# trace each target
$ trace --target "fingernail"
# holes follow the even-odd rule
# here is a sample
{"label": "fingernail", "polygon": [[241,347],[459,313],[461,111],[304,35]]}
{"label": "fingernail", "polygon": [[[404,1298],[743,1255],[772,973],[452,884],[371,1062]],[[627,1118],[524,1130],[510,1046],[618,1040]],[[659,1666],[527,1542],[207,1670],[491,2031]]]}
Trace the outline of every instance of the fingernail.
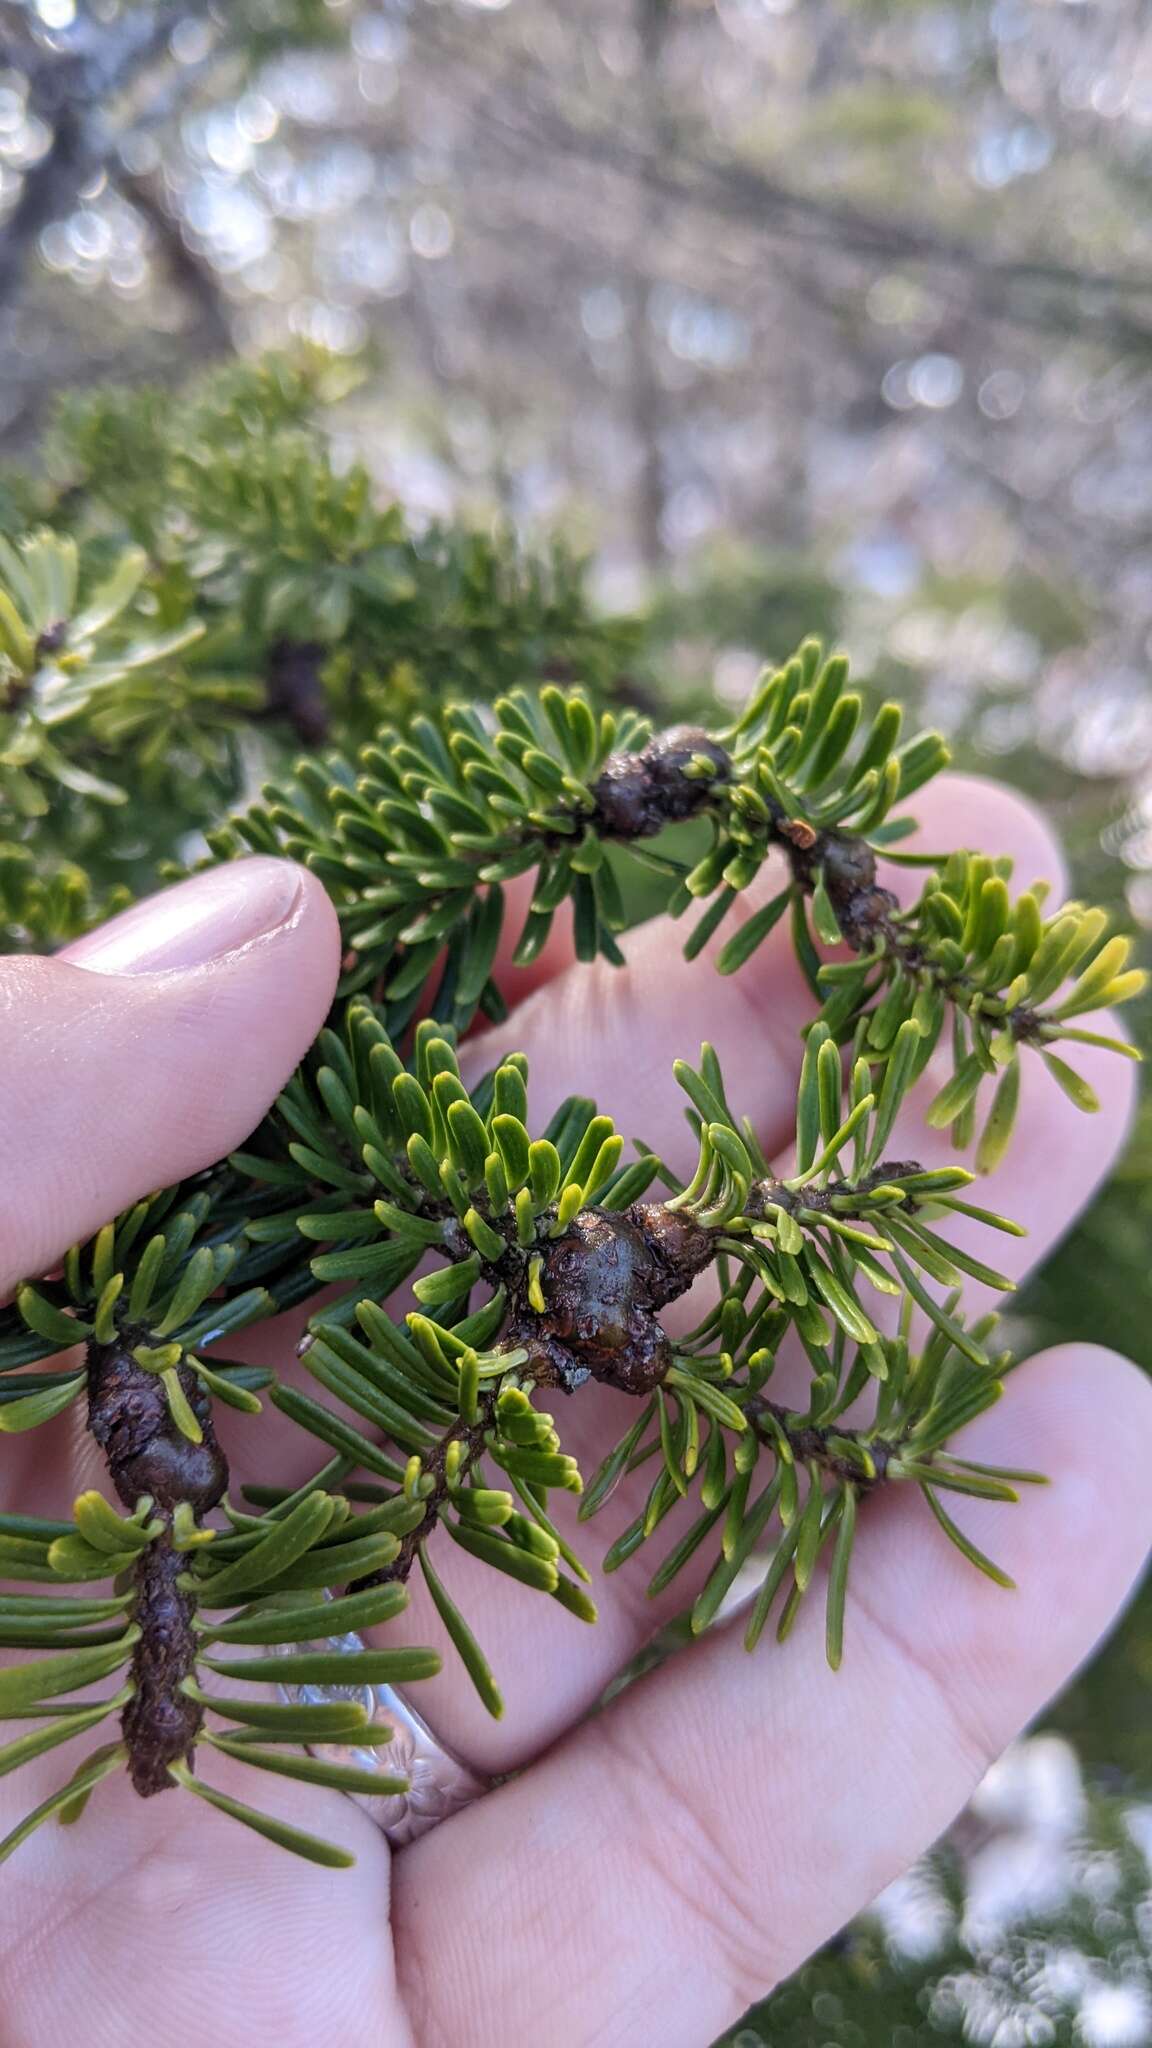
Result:
{"label": "fingernail", "polygon": [[101,973],[130,974],[194,968],[232,953],[285,923],[300,899],[303,883],[301,871],[290,863],[269,857],[254,857],[208,870],[132,906],[103,926],[66,947],[60,956],[72,963]]}

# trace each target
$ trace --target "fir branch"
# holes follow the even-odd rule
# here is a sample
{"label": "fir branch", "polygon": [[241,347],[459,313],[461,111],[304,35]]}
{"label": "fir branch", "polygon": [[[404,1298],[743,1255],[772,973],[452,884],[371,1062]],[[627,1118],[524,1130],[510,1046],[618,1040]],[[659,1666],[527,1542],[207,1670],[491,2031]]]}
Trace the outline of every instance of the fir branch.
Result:
{"label": "fir branch", "polygon": [[[0,1647],[43,1645],[50,1655],[0,1673],[0,1708],[52,1718],[51,1700],[113,1675],[125,1741],[106,1752],[146,1796],[176,1784],[305,1857],[338,1862],[339,1853],[203,1786],[192,1773],[203,1745],[307,1781],[355,1789],[347,1766],[285,1754],[292,1743],[370,1740],[362,1709],[298,1698],[299,1688],[416,1681],[438,1661],[420,1648],[326,1649],[322,1599],[348,1631],[400,1613],[416,1559],[456,1651],[490,1712],[501,1706],[493,1675],[431,1562],[439,1532],[479,1561],[591,1621],[585,1569],[548,1511],[551,1491],[582,1493],[581,1515],[600,1512],[624,1477],[649,1477],[639,1513],[606,1552],[617,1570],[691,1501],[692,1515],[651,1578],[656,1592],[713,1546],[691,1625],[707,1627],[746,1568],[760,1574],[747,1634],[787,1633],[827,1559],[827,1655],[838,1664],[859,1504],[882,1485],[915,1484],[944,1536],[977,1568],[1003,1580],[942,1507],[949,1490],[1009,1502],[1019,1478],[958,1460],[947,1447],[1001,1392],[993,1318],[965,1321],[964,1280],[1003,1289],[1006,1278],[932,1227],[957,1212],[1003,1232],[1016,1226],[964,1199],[972,1173],[893,1156],[898,1115],[947,1029],[955,1062],[928,1119],[970,1141],[982,1081],[997,1077],[976,1165],[991,1164],[1010,1139],[1022,1053],[1031,1051],[1082,1108],[1092,1099],[1052,1044],[1088,1036],[1076,1020],[1140,985],[1101,915],[1074,904],[1047,918],[1035,890],[1010,898],[1006,865],[977,853],[925,859],[926,887],[906,910],[877,881],[877,859],[904,830],[892,813],[945,758],[932,735],[900,744],[900,713],[882,705],[866,729],[842,659],[807,642],[730,727],[662,732],[554,688],[413,720],[348,757],[313,758],[212,840],[218,859],[252,848],[301,857],[329,885],[345,928],[345,975],[328,1026],[244,1151],[190,1183],[137,1203],[0,1311],[0,1434],[28,1430],[82,1399],[123,1510],[86,1493],[67,1522],[0,1517],[0,1573],[47,1588],[113,1581],[112,1593],[45,1614],[33,1594],[0,1595]],[[676,1067],[700,1150],[685,1187],[649,1152],[627,1162],[621,1135],[580,1096],[532,1136],[526,1059],[515,1053],[468,1089],[455,1050],[456,1031],[501,1005],[493,974],[509,879],[537,875],[518,956],[532,958],[560,906],[572,903],[578,956],[618,958],[626,911],[607,849],[654,865],[676,910],[704,903],[689,955],[717,932],[771,855],[785,851],[787,884],[720,946],[720,972],[743,965],[786,912],[815,996],[799,1069],[794,1170],[775,1172],[749,1120],[732,1111],[715,1050]],[[104,596],[81,603],[78,551],[51,534],[0,557],[13,597],[0,610],[11,747],[0,768],[30,801],[75,772],[47,713],[73,706],[77,732],[146,731],[153,688],[135,696],[132,611],[144,564],[131,555]],[[294,1491],[254,1488],[260,1515],[231,1504],[211,1416],[217,1400],[258,1416],[261,1375],[209,1347],[336,1281],[299,1354],[321,1397],[276,1380],[272,1403],[325,1447],[323,1470]],[[238,476],[189,460],[182,487],[254,551],[266,547],[269,509],[328,550],[352,589],[381,536],[361,478],[322,476],[305,505],[292,479],[313,477],[292,429],[267,455],[255,499]],[[588,1486],[563,1443],[563,1404],[601,1384],[632,1394],[635,1417]],[[718,1296],[693,1332],[673,1340],[661,1313],[713,1268]],[[784,1405],[766,1391],[785,1342],[810,1366],[808,1407]],[[254,401],[283,427],[308,411],[309,384],[256,382]],[[711,837],[694,868],[654,837],[693,822]],[[340,692],[321,642],[289,639],[330,701]],[[894,1336],[868,1310],[869,1287],[897,1304]],[[81,1341],[87,1371],[38,1369]],[[253,1685],[235,1700],[201,1685],[201,1672]],[[417,1307],[395,1322],[385,1304],[410,1279]],[[75,1797],[75,1780],[27,1825]],[[53,1746],[50,1731],[12,1761]]]}
{"label": "fir branch", "polygon": [[494,1421],[495,1396],[487,1396],[482,1399],[480,1419],[471,1423],[454,1425],[439,1441],[431,1455],[420,1466],[417,1497],[422,1507],[421,1519],[402,1537],[396,1557],[390,1564],[356,1582],[351,1589],[354,1594],[375,1585],[406,1582],[424,1545],[437,1527],[451,1491],[447,1468],[450,1456],[456,1453],[453,1478],[456,1484],[465,1482],[483,1449],[486,1436]]}

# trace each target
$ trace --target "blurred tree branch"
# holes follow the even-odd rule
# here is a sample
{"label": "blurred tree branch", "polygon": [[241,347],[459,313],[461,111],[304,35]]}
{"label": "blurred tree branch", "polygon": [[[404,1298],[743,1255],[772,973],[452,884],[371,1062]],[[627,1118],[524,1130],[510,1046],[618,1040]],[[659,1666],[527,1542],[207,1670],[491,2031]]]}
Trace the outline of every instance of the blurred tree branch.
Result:
{"label": "blurred tree branch", "polygon": [[27,169],[16,204],[0,238],[0,306],[10,302],[19,290],[26,263],[44,229],[73,210],[87,181],[105,166],[123,138],[107,120],[107,106],[164,56],[175,25],[196,10],[182,0],[179,5],[129,11],[113,27],[79,17],[63,46],[52,48],[29,33],[26,14],[21,23],[12,7],[5,7],[0,35],[0,62],[26,78],[28,111],[50,130],[52,139],[44,155]]}
{"label": "blurred tree branch", "polygon": [[[656,360],[650,316],[650,288],[641,268],[632,262],[621,279],[621,294],[626,306],[629,347],[629,405],[632,427],[640,457],[636,494],[636,519],[641,557],[648,571],[658,573],[666,562],[664,465],[661,443],[665,397]],[[674,136],[663,75],[663,61],[676,0],[633,0],[633,16],[642,57],[639,85],[638,118],[648,156],[659,167]],[[645,183],[639,188],[636,241],[640,249],[658,244],[665,226],[665,208],[657,185]]]}
{"label": "blurred tree branch", "polygon": [[[132,124],[129,110],[118,123],[110,116],[115,102],[160,66],[166,66],[165,104],[180,93],[180,73],[172,61],[172,32],[204,13],[207,0],[174,0],[174,4],[128,11],[112,26],[79,15],[65,42],[46,43],[31,33],[27,13],[5,5],[0,20],[0,62],[26,79],[29,111],[51,131],[51,142],[37,163],[31,164],[0,239],[0,306],[18,296],[29,260],[44,228],[72,213],[89,179],[116,163]],[[218,296],[209,314],[209,278],[178,237],[178,228],[156,195],[143,195],[138,185],[132,204],[149,219],[178,282],[198,304],[200,326],[222,346],[229,346]],[[184,86],[191,86],[191,72],[184,72]]]}
{"label": "blurred tree branch", "polygon": [[886,263],[928,264],[965,272],[984,286],[997,287],[996,313],[1029,324],[1049,325],[1051,316],[1040,295],[1028,303],[1021,292],[1061,293],[1061,325],[1108,331],[1111,338],[1133,346],[1152,347],[1152,327],[1113,306],[1093,300],[1145,299],[1152,311],[1152,277],[1088,271],[1030,258],[987,256],[978,248],[895,218],[884,220],[793,191],[745,165],[689,155],[680,144],[674,164],[666,155],[658,161],[618,132],[577,127],[554,106],[531,109],[519,101],[507,104],[506,121],[537,146],[564,153],[639,182],[669,201],[702,209],[767,234],[795,241],[814,241],[846,254],[879,257]]}
{"label": "blurred tree branch", "polygon": [[232,351],[233,337],[226,304],[215,270],[189,243],[180,220],[167,203],[162,183],[158,179],[117,166],[112,173],[115,185],[149,227],[172,280],[195,311],[197,347],[215,355]]}
{"label": "blurred tree branch", "polygon": [[[561,156],[638,185],[679,208],[692,207],[769,237],[812,243],[852,256],[957,272],[981,289],[987,309],[1025,326],[1050,327],[1057,318],[1062,330],[1102,334],[1117,345],[1140,350],[1152,347],[1152,275],[1082,268],[1041,257],[988,253],[971,242],[895,215],[885,216],[789,186],[751,164],[717,154],[697,127],[690,131],[665,108],[657,147],[646,124],[638,141],[635,124],[606,123],[588,101],[568,93],[573,112],[562,105],[550,73],[517,50],[486,61],[485,115],[511,146],[527,147],[535,158]],[[473,92],[481,60],[474,37],[465,45],[451,26],[424,11],[413,24],[413,33],[444,62],[463,66],[467,91]],[[1147,304],[1148,321],[1125,309],[1125,301]],[[651,37],[646,30],[640,38],[646,64],[651,62]],[[642,70],[641,105],[648,96]]]}

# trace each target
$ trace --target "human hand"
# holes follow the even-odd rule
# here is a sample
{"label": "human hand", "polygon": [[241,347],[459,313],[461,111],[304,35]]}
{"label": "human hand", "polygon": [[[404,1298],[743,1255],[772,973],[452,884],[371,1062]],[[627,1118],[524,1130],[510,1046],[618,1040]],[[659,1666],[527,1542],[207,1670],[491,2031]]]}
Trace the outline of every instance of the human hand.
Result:
{"label": "human hand", "polygon": [[[861,1518],[842,1672],[827,1671],[818,1614],[804,1610],[786,1646],[745,1656],[737,1628],[722,1627],[587,1721],[603,1685],[695,1590],[682,1579],[655,1605],[627,1569],[597,1586],[601,1623],[590,1631],[457,1552],[443,1560],[510,1701],[504,1721],[488,1723],[454,1660],[414,1700],[443,1740],[483,1770],[520,1775],[394,1858],[372,1820],[340,1795],[309,1791],[306,1824],[355,1851],[357,1870],[343,1874],[306,1867],[188,1799],[139,1800],[112,1779],[77,1829],[41,1829],[3,1876],[0,1973],[3,2048],[64,2048],[81,2012],[89,2048],[113,2048],[146,2031],[172,2048],[286,2048],[328,2037],[342,2048],[648,2043],[701,2048],[839,1927],[946,1826],[987,1764],[1087,1654],[1128,1590],[1152,1533],[1144,1476],[1152,1433],[1152,1393],[1129,1365],[1090,1346],[1066,1346],[1030,1363],[964,1440],[973,1457],[1042,1468],[1053,1482],[1010,1508],[966,1501],[960,1520],[1018,1580],[1014,1595],[978,1579],[943,1539],[917,1499],[878,1497]],[[201,1167],[243,1140],[320,1026],[336,978],[336,920],[317,886],[281,862],[242,862],[155,899],[56,959],[0,962],[6,1057],[0,1077],[0,1291],[144,1193]],[[683,966],[676,931],[659,921],[632,937],[627,969],[567,968],[562,946],[508,986],[516,1007],[498,1042],[529,1053],[536,1119],[575,1086],[681,1166],[687,1138],[668,1078],[671,1059],[711,1037],[771,1156],[787,1142],[808,996],[780,933],[730,982]],[[1126,1065],[1084,1049],[1080,1063],[1102,1097],[1102,1114],[1086,1122],[1032,1061],[1012,1152],[993,1182],[993,1204],[1029,1227],[1005,1254],[1021,1273],[1055,1243],[1108,1169],[1122,1140],[1133,1085]],[[1059,853],[1034,813],[991,785],[946,776],[918,801],[929,844],[985,844],[1015,855],[1020,882],[1059,874]],[[5,1445],[3,1509],[49,1512],[99,1477],[68,1419]],[[233,1472],[293,1483],[310,1471],[315,1451],[269,1410],[226,1431]],[[592,1470],[628,1402],[602,1390],[573,1408],[564,1443]],[[285,1366],[296,1334],[286,1318],[250,1333],[245,1352]],[[38,1797],[33,1768],[0,1782],[0,1834]],[[609,1512],[579,1533],[592,1566],[632,1509],[622,1487]],[[893,1145],[926,1160],[941,1156],[941,1139],[917,1126],[913,1101]],[[411,1615],[388,1631],[443,1640],[416,1589]],[[296,1788],[270,1780],[264,1804],[295,1818]],[[494,1032],[469,1047],[472,1079],[493,1060]],[[229,1759],[216,1757],[213,1780],[232,1790]]]}

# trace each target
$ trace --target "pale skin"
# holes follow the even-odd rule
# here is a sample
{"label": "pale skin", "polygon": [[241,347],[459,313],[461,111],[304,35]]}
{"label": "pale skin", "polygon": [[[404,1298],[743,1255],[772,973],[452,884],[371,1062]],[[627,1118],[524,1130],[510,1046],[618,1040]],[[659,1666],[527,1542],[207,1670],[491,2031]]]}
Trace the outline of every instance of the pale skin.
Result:
{"label": "pale skin", "polygon": [[[818,1601],[783,1648],[743,1654],[739,1626],[725,1626],[588,1720],[602,1686],[693,1589],[679,1579],[661,1607],[644,1601],[645,1559],[597,1586],[601,1623],[587,1629],[545,1600],[450,1552],[442,1567],[491,1658],[509,1706],[502,1722],[487,1720],[454,1659],[413,1697],[435,1729],[482,1770],[520,1775],[394,1858],[373,1822],[348,1800],[210,1760],[206,1776],[354,1850],[356,1870],[330,1873],[299,1862],[179,1793],[139,1802],[120,1779],[101,1787],[79,1827],[42,1829],[0,1876],[0,2040],[5,2048],[66,2048],[81,2025],[87,2048],[157,2037],[169,2048],[441,2048],[703,2047],[841,1926],[948,1825],[989,1763],[1089,1654],[1129,1593],[1152,1537],[1152,1390],[1135,1368],[1097,1347],[1066,1345],[1030,1362],[963,1442],[967,1456],[1046,1470],[1053,1483],[1011,1507],[964,1502],[962,1524],[1019,1582],[1015,1594],[988,1585],[947,1547],[918,1498],[879,1497],[861,1518],[843,1671],[826,1670]],[[168,892],[56,959],[0,961],[0,1294],[142,1194],[213,1161],[243,1139],[323,1022],[338,968],[336,920],[318,885],[282,864],[260,859]],[[575,1087],[682,1166],[688,1140],[668,1066],[707,1036],[720,1048],[733,1101],[755,1118],[769,1154],[786,1148],[807,998],[781,930],[733,981],[679,959],[681,932],[656,922],[632,937],[626,970],[574,968],[557,942],[531,978],[511,976],[512,1020],[468,1053],[473,1074],[511,1045],[530,1054],[535,1122]],[[1012,1155],[978,1198],[1027,1224],[1030,1236],[979,1249],[1020,1276],[1060,1238],[1118,1155],[1132,1103],[1133,1069],[1117,1058],[1076,1049],[1103,1109],[1082,1117],[1032,1063]],[[995,786],[950,776],[917,800],[926,845],[973,844],[1016,855],[1018,881],[1062,877],[1059,851],[1037,814]],[[3,1446],[4,1508],[57,1513],[100,1474],[98,1456],[68,1420]],[[226,1432],[236,1479],[264,1478],[300,1480],[319,1462],[307,1438],[270,1414]],[[567,1447],[592,1470],[629,1403],[603,1393],[554,1404]],[[56,1756],[0,1782],[0,1834],[65,1775]],[[578,1539],[593,1566],[635,1508],[619,1497]],[[943,1148],[909,1106],[892,1151],[937,1159]],[[249,1339],[252,1356],[290,1358],[295,1330],[269,1324]],[[401,1630],[444,1648],[442,1632],[418,1594]]]}

